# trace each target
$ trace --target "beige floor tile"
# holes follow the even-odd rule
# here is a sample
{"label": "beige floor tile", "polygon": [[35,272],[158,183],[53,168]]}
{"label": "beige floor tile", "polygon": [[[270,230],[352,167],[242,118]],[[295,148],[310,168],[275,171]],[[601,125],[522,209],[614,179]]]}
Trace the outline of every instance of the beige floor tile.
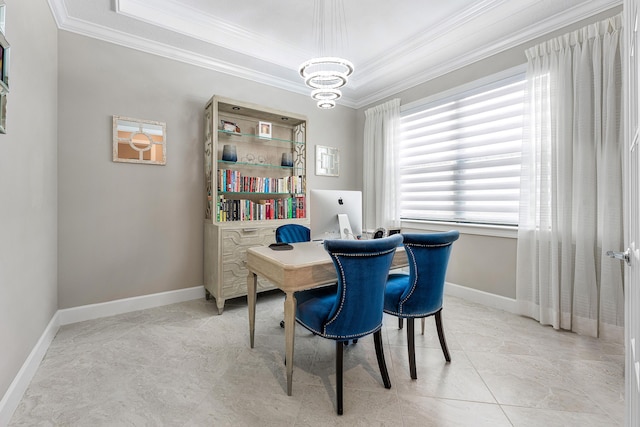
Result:
{"label": "beige floor tile", "polygon": [[607,415],[603,414],[582,413],[576,412],[554,411],[553,410],[503,406],[505,412],[514,427],[563,427],[570,426],[593,427],[599,427],[621,425]]}
{"label": "beige floor tile", "polygon": [[402,418],[404,427],[466,427],[470,426],[479,427],[512,427],[499,405],[447,399],[411,396],[405,396],[399,400],[402,411]]}
{"label": "beige floor tile", "polygon": [[416,353],[418,380],[410,380],[405,329],[398,330],[397,318],[385,315],[382,336],[392,389],[383,388],[371,336],[344,348],[344,416],[335,415],[335,344],[296,326],[293,386],[293,396],[287,396],[283,329],[278,326],[283,317],[283,295],[279,292],[259,294],[256,318],[255,348],[249,348],[246,298],[227,301],[223,315],[218,316],[215,302],[202,299],[64,326],[60,329],[11,420],[10,426],[329,426],[518,426],[622,426],[624,421],[624,347],[542,326],[535,321],[457,298],[446,297],[443,321],[452,361],[446,364],[438,341],[433,319],[427,319],[426,335],[420,335],[420,322],[416,321]]}

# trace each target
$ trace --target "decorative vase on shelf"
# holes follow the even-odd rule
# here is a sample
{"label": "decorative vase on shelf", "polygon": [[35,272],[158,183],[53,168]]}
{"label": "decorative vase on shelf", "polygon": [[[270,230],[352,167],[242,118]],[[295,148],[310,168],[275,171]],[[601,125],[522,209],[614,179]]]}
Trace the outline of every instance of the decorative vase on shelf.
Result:
{"label": "decorative vase on shelf", "polygon": [[223,146],[222,159],[224,161],[235,162],[237,161],[237,157],[236,146],[234,145],[225,145]]}
{"label": "decorative vase on shelf", "polygon": [[288,152],[286,152],[282,154],[281,166],[286,167],[291,167],[293,166],[292,153]]}

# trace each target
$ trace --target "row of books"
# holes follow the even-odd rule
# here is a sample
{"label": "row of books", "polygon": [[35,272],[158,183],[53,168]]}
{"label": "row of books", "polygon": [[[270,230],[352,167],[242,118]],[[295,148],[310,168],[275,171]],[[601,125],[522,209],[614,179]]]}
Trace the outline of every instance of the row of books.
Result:
{"label": "row of books", "polygon": [[306,218],[306,205],[305,196],[301,195],[293,197],[275,199],[263,200],[256,202],[249,200],[244,200],[226,199],[220,195],[217,205],[217,222],[238,221],[267,220],[279,219]]}
{"label": "row of books", "polygon": [[220,169],[218,172],[217,189],[221,192],[241,192],[264,193],[304,193],[303,175],[277,178],[271,177],[262,177],[244,176],[237,170]]}

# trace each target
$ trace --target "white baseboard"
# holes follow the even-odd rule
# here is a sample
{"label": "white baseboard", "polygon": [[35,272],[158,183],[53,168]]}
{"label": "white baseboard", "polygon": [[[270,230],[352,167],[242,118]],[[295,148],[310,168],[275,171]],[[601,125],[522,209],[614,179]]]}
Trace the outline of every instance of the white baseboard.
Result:
{"label": "white baseboard", "polygon": [[61,326],[73,323],[145,309],[202,298],[206,295],[203,285],[191,288],[183,289],[95,304],[59,310],[54,315],[41,336],[14,379],[0,402],[0,426],[6,426],[12,417],[56,334]]}
{"label": "white baseboard", "polygon": [[445,289],[445,294],[457,297],[464,299],[490,307],[503,310],[515,314],[520,314],[517,309],[516,300],[511,298],[489,293],[475,289],[447,282]]}
{"label": "white baseboard", "polygon": [[73,308],[58,310],[60,321],[60,326],[98,318],[105,317],[151,308],[202,298],[206,295],[203,285],[195,287],[141,296],[122,299],[103,303],[92,304]]}
{"label": "white baseboard", "polygon": [[0,426],[6,426],[9,422],[38,368],[57,332],[60,326],[58,312],[56,312],[14,379],[0,402]]}

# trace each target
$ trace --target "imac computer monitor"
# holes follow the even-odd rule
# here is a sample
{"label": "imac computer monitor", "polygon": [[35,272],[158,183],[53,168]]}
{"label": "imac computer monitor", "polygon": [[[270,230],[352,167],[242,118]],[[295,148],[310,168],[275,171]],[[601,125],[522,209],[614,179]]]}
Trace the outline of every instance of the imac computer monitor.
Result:
{"label": "imac computer monitor", "polygon": [[328,190],[310,190],[310,218],[311,240],[340,239],[352,239],[359,238],[362,233],[362,193],[358,191]]}

